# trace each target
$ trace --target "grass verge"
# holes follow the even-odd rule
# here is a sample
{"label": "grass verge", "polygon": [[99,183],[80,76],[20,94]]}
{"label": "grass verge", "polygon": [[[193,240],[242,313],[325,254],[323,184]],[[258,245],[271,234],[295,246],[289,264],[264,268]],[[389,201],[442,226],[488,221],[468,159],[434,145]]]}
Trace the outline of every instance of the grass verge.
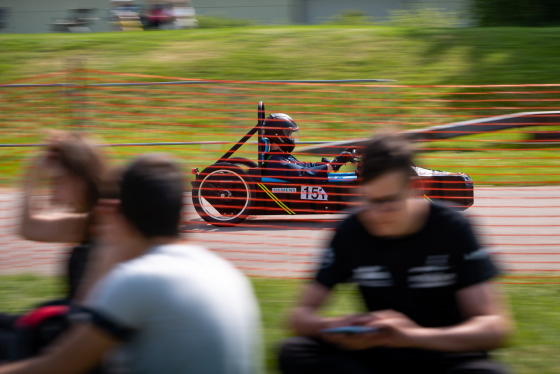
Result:
{"label": "grass verge", "polygon": [[[501,286],[509,299],[510,306],[516,323],[516,331],[507,347],[498,350],[495,354],[496,359],[506,364],[517,374],[555,374],[560,372],[560,360],[558,360],[558,351],[560,347],[560,319],[558,315],[560,295],[560,285],[542,284],[529,285],[519,284],[507,284]],[[275,347],[278,342],[289,334],[284,325],[286,313],[292,306],[300,291],[303,281],[254,278],[252,280],[261,307],[267,356],[267,373],[275,373]],[[60,279],[53,277],[41,277],[29,275],[18,275],[16,276],[1,276],[0,303],[1,311],[17,313],[24,311],[40,301],[55,297],[61,293]],[[360,309],[360,304],[356,293],[349,287],[341,287],[336,297],[329,303],[326,313],[331,315],[350,313]]]}

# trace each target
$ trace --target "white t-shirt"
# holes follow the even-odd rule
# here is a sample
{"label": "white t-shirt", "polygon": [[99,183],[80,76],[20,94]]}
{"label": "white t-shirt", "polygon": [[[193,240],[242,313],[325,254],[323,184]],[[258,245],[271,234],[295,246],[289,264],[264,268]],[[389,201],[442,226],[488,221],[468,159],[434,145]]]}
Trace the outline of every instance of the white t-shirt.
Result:
{"label": "white t-shirt", "polygon": [[124,352],[128,359],[130,371],[134,373],[193,373],[242,374],[257,373],[261,367],[260,320],[258,306],[250,283],[244,275],[229,263],[216,255],[200,247],[190,245],[174,244],[154,247],[140,257],[119,265],[105,277],[93,291],[85,304],[86,307],[120,327],[134,329],[131,337],[124,342]]}

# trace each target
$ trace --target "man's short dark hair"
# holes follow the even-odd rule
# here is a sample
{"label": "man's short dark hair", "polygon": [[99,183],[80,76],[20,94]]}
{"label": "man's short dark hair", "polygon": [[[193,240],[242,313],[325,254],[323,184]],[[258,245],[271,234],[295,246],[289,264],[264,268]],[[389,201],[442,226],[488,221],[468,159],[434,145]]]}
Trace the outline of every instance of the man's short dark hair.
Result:
{"label": "man's short dark hair", "polygon": [[364,148],[361,172],[362,182],[368,182],[388,172],[395,171],[403,171],[408,176],[416,175],[412,169],[413,163],[413,150],[409,142],[404,136],[397,133],[387,132],[378,135],[369,140]]}
{"label": "man's short dark hair", "polygon": [[148,154],[139,157],[126,168],[122,178],[121,201],[121,210],[126,219],[130,222],[147,238],[161,236],[177,236],[179,232],[179,227],[183,202],[183,194],[184,184],[183,177],[180,167],[171,159],[167,156],[159,154]]}

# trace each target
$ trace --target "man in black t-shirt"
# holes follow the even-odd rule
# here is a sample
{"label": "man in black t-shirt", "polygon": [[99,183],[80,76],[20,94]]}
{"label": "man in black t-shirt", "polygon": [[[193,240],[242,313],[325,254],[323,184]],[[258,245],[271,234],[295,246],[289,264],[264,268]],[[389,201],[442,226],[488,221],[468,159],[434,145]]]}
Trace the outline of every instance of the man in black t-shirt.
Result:
{"label": "man in black t-shirt", "polygon": [[[489,280],[498,274],[487,253],[478,243],[467,220],[459,213],[445,206],[431,203],[422,199],[411,199],[412,153],[407,142],[393,133],[373,138],[365,148],[362,171],[363,186],[366,200],[364,208],[340,223],[313,281],[305,289],[299,303],[290,316],[291,327],[299,336],[285,340],[280,353],[280,367],[283,373],[295,374],[364,373],[374,374],[395,373],[506,373],[504,368],[488,359],[487,351],[499,347],[509,332],[511,326],[506,310]],[[336,285],[345,281],[357,284],[368,312],[364,314],[327,318],[320,316],[319,311]],[[369,333],[329,333],[324,330],[346,326],[371,328]]]}

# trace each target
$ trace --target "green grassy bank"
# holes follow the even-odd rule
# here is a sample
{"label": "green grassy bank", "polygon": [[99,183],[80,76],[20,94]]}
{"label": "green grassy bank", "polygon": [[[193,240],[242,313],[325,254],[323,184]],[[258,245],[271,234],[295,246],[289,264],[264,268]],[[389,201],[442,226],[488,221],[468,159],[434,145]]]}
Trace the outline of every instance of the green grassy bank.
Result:
{"label": "green grassy bank", "polygon": [[[379,26],[285,26],[281,27],[249,27],[149,32],[124,32],[89,34],[0,35],[0,84],[41,74],[63,71],[78,66],[88,69],[130,74],[123,76],[96,73],[66,74],[44,80],[34,80],[21,82],[77,82],[135,81],[154,81],[158,78],[136,75],[155,75],[176,78],[226,80],[323,79],[389,78],[402,85],[451,85],[455,86],[418,88],[402,87],[384,88],[372,93],[371,89],[335,87],[329,91],[307,87],[305,92],[296,92],[276,86],[268,89],[250,86],[195,88],[187,96],[182,88],[151,88],[149,93],[127,90],[93,89],[77,93],[62,89],[40,90],[0,89],[0,144],[38,143],[43,128],[74,126],[85,121],[90,130],[101,135],[109,142],[237,141],[254,121],[257,100],[265,100],[269,110],[289,113],[301,124],[301,141],[329,141],[368,136],[378,128],[389,125],[405,130],[475,118],[536,110],[557,110],[560,92],[557,88],[511,87],[463,87],[467,85],[539,84],[560,83],[556,68],[560,62],[560,28],[403,28]],[[431,148],[447,150],[425,156],[418,164],[442,170],[467,172],[478,185],[547,185],[560,182],[558,145],[540,146],[527,142],[529,131],[559,130],[559,125],[471,136],[431,144]],[[228,146],[213,145],[163,148],[190,162],[191,166],[203,167],[215,161]],[[28,148],[2,148],[0,161],[1,185],[14,185]],[[116,159],[124,159],[148,149],[136,147],[116,150]],[[255,151],[247,151],[243,157],[256,158]]]}
{"label": "green grassy bank", "polygon": [[560,62],[560,53],[557,46],[560,39],[558,28],[467,28],[415,29],[373,26],[287,26],[283,27],[260,27],[144,32],[126,32],[91,34],[0,35],[0,48],[3,57],[0,62],[0,82],[66,69],[69,59],[82,58],[88,68],[126,73],[147,74],[200,79],[228,79],[241,80],[264,79],[323,79],[386,78],[395,79],[404,84],[495,84],[560,83],[556,68]]}
{"label": "green grassy bank", "polygon": [[[516,324],[516,331],[507,347],[498,350],[495,354],[496,359],[506,364],[517,374],[557,374],[560,370],[560,361],[557,356],[560,345],[560,319],[557,312],[560,298],[560,285],[537,284],[535,285],[502,285],[503,290],[508,297]],[[286,314],[291,307],[300,290],[301,281],[254,278],[252,279],[261,307],[267,358],[267,373],[275,373],[275,344],[289,334],[284,325]],[[39,277],[27,275],[18,276],[0,276],[0,305],[3,312],[21,312],[35,304],[61,294],[60,285],[55,277]],[[342,288],[340,294],[330,304],[326,313],[334,315],[360,311],[360,305],[356,296],[349,288]]]}

